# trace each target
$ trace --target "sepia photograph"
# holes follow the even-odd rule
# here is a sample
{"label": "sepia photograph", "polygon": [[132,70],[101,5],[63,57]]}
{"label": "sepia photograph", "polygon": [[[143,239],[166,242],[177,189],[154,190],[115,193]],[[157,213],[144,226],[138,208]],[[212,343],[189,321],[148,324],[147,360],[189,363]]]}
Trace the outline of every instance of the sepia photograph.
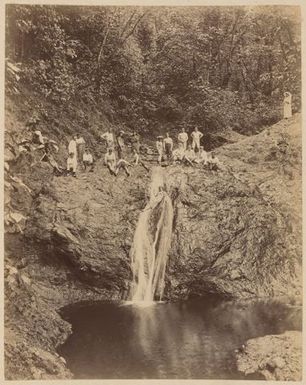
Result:
{"label": "sepia photograph", "polygon": [[61,4],[42,2],[4,5],[4,179],[4,263],[4,380],[179,380],[302,381],[302,344],[303,286],[302,255],[302,7],[298,5],[167,5]]}

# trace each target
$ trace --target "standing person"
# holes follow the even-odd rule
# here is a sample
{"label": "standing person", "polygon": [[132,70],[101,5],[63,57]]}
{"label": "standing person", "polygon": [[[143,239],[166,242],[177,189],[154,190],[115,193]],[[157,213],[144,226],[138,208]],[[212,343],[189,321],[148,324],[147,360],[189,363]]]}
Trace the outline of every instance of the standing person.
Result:
{"label": "standing person", "polygon": [[101,135],[101,139],[102,139],[106,142],[107,148],[113,148],[114,146],[114,137],[112,132],[110,128],[109,127],[105,133]]}
{"label": "standing person", "polygon": [[169,133],[166,133],[166,137],[163,141],[163,143],[165,154],[168,160],[168,161],[172,158],[173,142],[172,138],[169,135]]}
{"label": "standing person", "polygon": [[83,137],[78,134],[77,133],[76,138],[77,152],[78,160],[81,164],[83,161],[83,156],[85,148],[85,141]]}
{"label": "standing person", "polygon": [[139,154],[134,147],[132,151],[133,155],[133,161],[135,166],[137,166],[139,162]]}
{"label": "standing person", "polygon": [[82,160],[84,166],[85,172],[87,167],[91,167],[90,170],[90,172],[93,172],[93,158],[91,154],[88,149],[85,149]]}
{"label": "standing person", "polygon": [[285,92],[284,95],[283,106],[284,104],[284,119],[291,118],[292,116],[292,96],[290,92]]}
{"label": "standing person", "polygon": [[70,159],[70,154],[73,154],[74,159],[75,158],[74,162],[76,166],[75,165],[75,170],[77,166],[77,145],[76,141],[77,137],[75,136],[73,136],[73,137],[70,141],[68,145],[68,151],[69,157]]}
{"label": "standing person", "polygon": [[113,148],[109,147],[106,154],[105,155],[104,162],[105,164],[108,168],[111,174],[116,175],[116,157]]}
{"label": "standing person", "polygon": [[203,134],[199,131],[197,127],[195,127],[195,128],[191,135],[192,139],[192,149],[196,152],[198,152],[200,149],[200,141],[203,136]]}
{"label": "standing person", "polygon": [[138,155],[140,152],[140,138],[139,134],[135,131],[133,131],[133,133],[131,137],[132,150],[135,150],[137,153]]}
{"label": "standing person", "polygon": [[187,149],[188,135],[185,131],[185,129],[183,126],[182,129],[180,133],[178,135],[178,140],[179,144],[182,144],[184,150],[186,150]]}
{"label": "standing person", "polygon": [[69,152],[69,156],[67,160],[67,174],[76,177],[77,161],[77,157],[76,159],[75,153],[71,152],[70,154]]}
{"label": "standing person", "polygon": [[158,154],[158,164],[161,164],[163,157],[163,153],[164,149],[163,144],[163,138],[162,136],[158,136],[157,139],[156,143],[156,147]]}
{"label": "standing person", "polygon": [[69,142],[68,147],[68,153],[70,154],[74,154],[75,157],[77,157],[77,146],[76,139],[77,139],[75,135]]}
{"label": "standing person", "polygon": [[117,137],[117,145],[118,157],[119,159],[123,159],[124,155],[124,151],[125,145],[123,135],[124,132],[122,131],[120,131]]}

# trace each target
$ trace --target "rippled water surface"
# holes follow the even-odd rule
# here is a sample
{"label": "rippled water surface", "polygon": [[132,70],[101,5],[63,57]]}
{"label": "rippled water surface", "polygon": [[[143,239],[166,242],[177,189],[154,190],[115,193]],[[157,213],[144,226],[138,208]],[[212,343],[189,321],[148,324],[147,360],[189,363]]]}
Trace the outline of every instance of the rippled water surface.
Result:
{"label": "rippled water surface", "polygon": [[277,301],[262,302],[222,302],[214,300],[194,300],[180,303],[159,303],[154,305],[143,307],[137,305],[99,302],[77,304],[63,309],[63,317],[72,324],[73,333],[59,350],[76,379],[89,378],[115,378],[122,379],[135,378],[228,379],[241,379],[246,378],[236,370],[235,351],[248,339],[269,334],[280,334],[287,330],[301,330],[301,311]]}

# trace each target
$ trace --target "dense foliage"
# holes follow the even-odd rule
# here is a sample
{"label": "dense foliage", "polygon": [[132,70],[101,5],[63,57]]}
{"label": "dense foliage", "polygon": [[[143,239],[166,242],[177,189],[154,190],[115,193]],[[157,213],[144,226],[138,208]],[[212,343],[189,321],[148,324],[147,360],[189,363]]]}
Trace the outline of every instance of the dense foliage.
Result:
{"label": "dense foliage", "polygon": [[290,91],[293,95],[294,110],[300,109],[301,66],[300,27],[299,8],[286,6],[240,7],[94,7],[7,5],[6,22],[6,41],[7,73],[7,93],[15,93],[23,87],[27,87],[54,104],[63,107],[76,100],[100,111],[114,124],[124,124],[141,132],[154,133],[161,129],[172,129],[184,124],[188,129],[197,124],[202,131],[209,131],[230,128],[246,133],[256,132],[261,126],[274,123],[281,118],[283,91]]}

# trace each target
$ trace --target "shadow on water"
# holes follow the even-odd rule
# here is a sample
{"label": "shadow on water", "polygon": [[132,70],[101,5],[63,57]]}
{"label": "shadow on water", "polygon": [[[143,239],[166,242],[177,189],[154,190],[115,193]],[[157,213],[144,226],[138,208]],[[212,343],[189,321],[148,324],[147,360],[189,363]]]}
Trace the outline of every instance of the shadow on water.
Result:
{"label": "shadow on water", "polygon": [[301,309],[288,306],[280,301],[248,301],[240,302],[197,299],[176,303],[158,303],[151,306],[141,307],[131,304],[108,302],[81,303],[62,309],[62,316],[72,324],[73,333],[59,350],[60,354],[66,358],[68,366],[76,378],[149,378],[229,379],[263,379],[258,376],[247,377],[237,371],[234,351],[248,339],[269,334],[280,334],[288,330],[301,330]]}

